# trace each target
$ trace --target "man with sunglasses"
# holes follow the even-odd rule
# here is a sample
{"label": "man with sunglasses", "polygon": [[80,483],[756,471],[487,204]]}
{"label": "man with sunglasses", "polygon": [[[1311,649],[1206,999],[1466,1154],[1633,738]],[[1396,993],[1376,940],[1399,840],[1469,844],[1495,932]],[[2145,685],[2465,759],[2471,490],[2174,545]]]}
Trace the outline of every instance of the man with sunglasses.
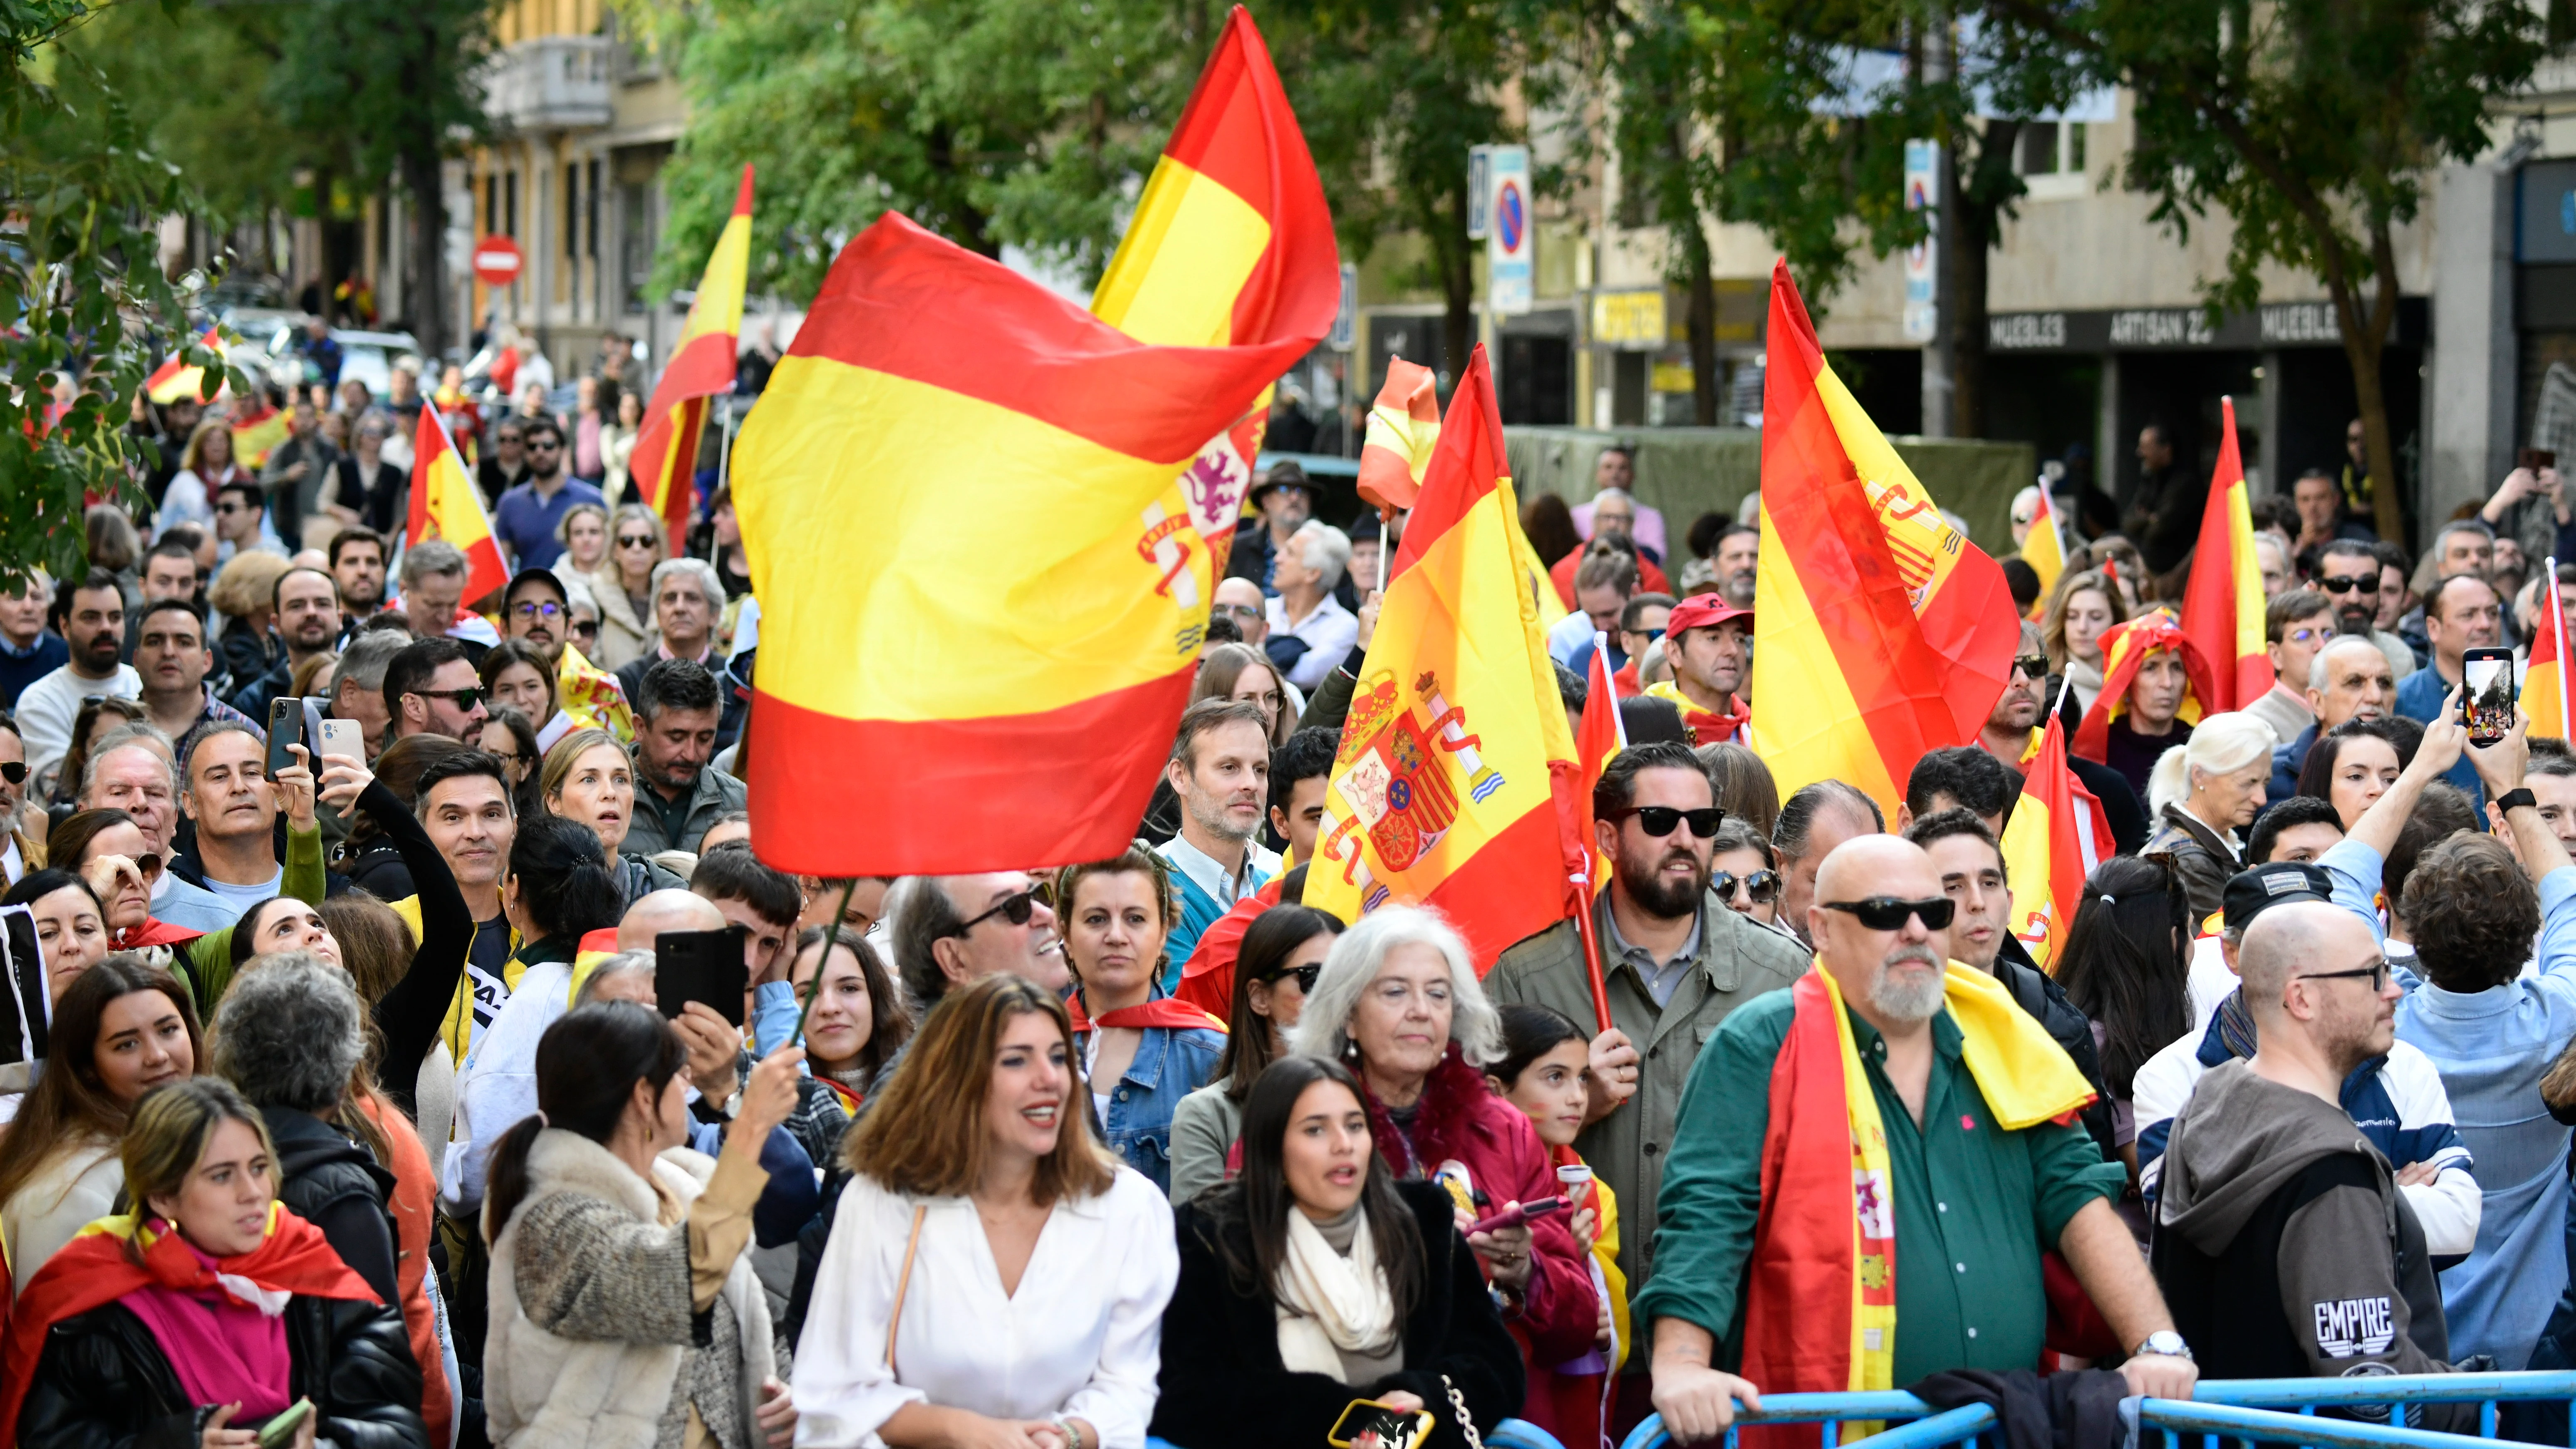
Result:
{"label": "man with sunglasses", "polygon": [[501,497],[524,480],[530,474],[525,449],[525,422],[515,417],[505,417],[493,425],[490,450],[477,464],[476,481],[487,507],[495,505]]}
{"label": "man with sunglasses", "polygon": [[[2018,776],[2024,775],[2033,740],[2046,706],[2043,697],[2050,681],[2049,664],[2037,625],[2025,620],[2008,681],[1974,743]],[[2124,778],[2106,766],[2069,753],[2067,762],[2078,783],[2100,803],[2119,852],[2135,853],[2143,848],[2149,832],[2144,809]]]}
{"label": "man with sunglasses", "polygon": [[31,863],[43,859],[42,851],[25,835],[24,788],[28,775],[25,759],[25,744],[12,715],[0,708],[0,880],[12,886],[27,874]]}
{"label": "man with sunglasses", "polygon": [[2385,605],[2392,601],[2386,591],[2381,550],[2371,543],[2347,539],[2328,543],[2315,552],[2312,585],[2326,594],[2335,606],[2337,636],[2365,636],[2381,648],[2396,679],[2401,681],[2420,667],[2413,650],[2381,621]]}
{"label": "man with sunglasses", "polygon": [[[1955,910],[1927,853],[1905,840],[1877,835],[1846,843],[1822,863],[1807,925],[1818,946],[1817,973],[1736,1011],[1715,1034],[1695,1067],[1672,1139],[1657,1232],[1658,1271],[1632,1303],[1635,1321],[1652,1324],[1653,1404],[1682,1443],[1714,1438],[1733,1422],[1734,1400],[1764,1393],[1844,1390],[1857,1353],[1886,1352],[1896,1384],[1951,1369],[2023,1369],[2039,1357],[2047,1327],[2042,1252],[2057,1250],[2130,1356],[2122,1367],[2130,1392],[2187,1399],[2197,1375],[2133,1240],[2112,1207],[2126,1179],[2080,1129],[2057,1120],[2090,1092],[2045,1031],[2015,1010],[1989,1011],[2004,993],[1977,972],[1947,966]],[[1892,1320],[1877,1343],[1803,1350],[1797,1315],[1812,1311],[1816,1294],[1882,1290],[1892,1272]],[[1866,1191],[1855,1194],[1853,1122],[1873,1114],[1885,1156],[1866,1160]],[[1865,1082],[1866,1105],[1845,1096]],[[2022,1062],[2010,1073],[1983,1063]]]}
{"label": "man with sunglasses", "polygon": [[[886,895],[886,917],[898,971],[907,993],[926,1015],[952,989],[995,974],[1015,973],[1048,990],[1062,992],[1071,982],[1053,912],[1039,879],[1022,870],[949,877],[905,877]],[[880,1073],[869,1096],[884,1088],[901,1058],[898,1054]]]}
{"label": "man with sunglasses", "polygon": [[501,494],[492,517],[493,535],[521,569],[550,567],[565,550],[557,535],[557,526],[573,506],[584,503],[605,507],[604,497],[598,487],[568,475],[564,431],[552,417],[540,417],[526,423],[523,432],[528,468],[527,477]]}
{"label": "man with sunglasses", "polygon": [[488,714],[479,675],[459,642],[442,638],[424,638],[407,645],[386,665],[383,693],[394,740],[429,732],[471,743]]}
{"label": "man with sunglasses", "polygon": [[[1611,884],[1595,901],[1594,927],[1613,1023],[1592,1041],[1590,1097],[1577,1149],[1637,1222],[1651,1222],[1684,1089],[1702,1044],[1740,1005],[1792,983],[1807,967],[1798,943],[1731,909],[1710,891],[1713,844],[1721,819],[1710,780],[1689,749],[1675,742],[1634,744],[1612,759],[1594,790],[1595,845],[1614,862]],[[1583,1024],[1596,1022],[1578,926],[1569,920],[1506,949],[1484,981],[1495,1002],[1544,1004]],[[1622,1234],[1619,1263],[1633,1291],[1654,1272],[1654,1234]],[[1621,1395],[1637,1419],[1646,1412],[1645,1355],[1632,1353]]]}
{"label": "man with sunglasses", "polygon": [[[2154,1270],[2188,1337],[2216,1378],[2349,1377],[2446,1372],[2463,1345],[2446,1331],[2445,1292],[2415,1213],[2398,1210],[2399,1183],[2381,1152],[2355,1131],[2347,1078],[2392,1049],[2400,990],[2370,928],[2337,906],[2310,899],[2268,908],[2245,932],[2239,965],[2257,1045],[2251,1055],[2210,1069],[2172,1125],[2153,1249]],[[2476,1405],[2412,1404],[2404,1413],[2410,1427],[2467,1431],[2478,1421]],[[2386,1411],[2352,1410],[2351,1417],[2386,1418]]]}

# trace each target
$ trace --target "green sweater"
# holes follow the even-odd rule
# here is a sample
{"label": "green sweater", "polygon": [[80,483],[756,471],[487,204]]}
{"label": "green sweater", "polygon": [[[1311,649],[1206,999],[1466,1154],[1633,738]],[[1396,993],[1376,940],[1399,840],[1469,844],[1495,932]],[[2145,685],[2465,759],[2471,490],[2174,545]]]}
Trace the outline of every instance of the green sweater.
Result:
{"label": "green sweater", "polygon": [[[233,975],[231,948],[234,927],[226,927],[188,942],[180,951],[184,959],[182,974],[191,986],[201,1017],[209,1019]],[[319,825],[307,831],[289,828],[287,856],[283,864],[281,894],[318,907],[325,897],[328,885]]]}
{"label": "green sweater", "polygon": [[[2086,1201],[2115,1198],[2126,1179],[2122,1165],[2105,1162],[2080,1126],[2047,1124],[2018,1131],[2001,1130],[1961,1058],[1961,1033],[1946,1010],[1932,1022],[1935,1050],[1920,1128],[1886,1077],[1881,1035],[1855,1014],[1850,1023],[1886,1129],[1897,1236],[1895,1382],[1902,1387],[1945,1369],[2027,1369],[2044,1347],[2045,1308],[2040,1258]],[[1761,1172],[1771,1074],[1795,1011],[1794,993],[1782,991],[1757,998],[1734,1011],[1713,1036],[1690,1075],[1659,1197],[1656,1271],[1632,1309],[1638,1321],[1667,1316],[1695,1323],[1720,1338],[1726,1366],[1741,1362],[1743,1294],[1761,1203]]]}

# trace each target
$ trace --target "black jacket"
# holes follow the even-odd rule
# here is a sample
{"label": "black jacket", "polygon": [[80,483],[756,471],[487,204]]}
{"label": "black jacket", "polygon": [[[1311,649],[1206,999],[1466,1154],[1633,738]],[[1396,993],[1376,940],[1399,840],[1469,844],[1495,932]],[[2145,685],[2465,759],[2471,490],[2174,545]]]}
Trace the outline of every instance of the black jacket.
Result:
{"label": "black jacket", "polygon": [[1248,1232],[1239,1222],[1221,1227],[1200,1202],[1175,1206],[1181,1273],[1163,1323],[1161,1389],[1150,1432],[1191,1449],[1310,1449],[1321,1443],[1351,1401],[1401,1390],[1418,1395],[1439,1420],[1424,1449],[1454,1449],[1465,1444],[1449,1405],[1444,1378],[1462,1394],[1481,1434],[1487,1436],[1524,1403],[1525,1381],[1519,1349],[1502,1324],[1473,1255],[1457,1233],[1447,1192],[1429,1183],[1397,1183],[1396,1190],[1421,1227],[1430,1267],[1425,1294],[1403,1325],[1404,1369],[1374,1384],[1350,1385],[1321,1374],[1287,1371],[1278,1353],[1275,1303],[1267,1292],[1248,1297],[1235,1291],[1215,1234],[1236,1234],[1238,1252],[1249,1260]]}
{"label": "black jacket", "polygon": [[334,1251],[387,1303],[399,1303],[394,1223],[387,1206],[395,1180],[363,1146],[335,1127],[299,1110],[258,1103],[278,1154],[279,1197],[288,1209],[320,1229]]}
{"label": "black jacket", "polygon": [[[16,1427],[20,1449],[195,1449],[212,1406],[191,1404],[148,1327],[122,1303],[112,1303],[57,1324],[48,1335]],[[379,1304],[296,1296],[284,1313],[291,1361],[290,1394],[314,1401],[318,1436],[346,1449],[430,1449],[419,1411],[423,1382],[398,1309]]]}
{"label": "black jacket", "polygon": [[2008,934],[1992,966],[1997,981],[2004,985],[2024,1012],[2039,1023],[2068,1056],[2095,1093],[2095,1100],[2079,1113],[2079,1119],[2107,1161],[2117,1161],[2116,1123],[2110,1094],[2101,1072],[2098,1048],[2089,1018],[2069,1000],[2061,986],[2033,964],[2021,942]]}

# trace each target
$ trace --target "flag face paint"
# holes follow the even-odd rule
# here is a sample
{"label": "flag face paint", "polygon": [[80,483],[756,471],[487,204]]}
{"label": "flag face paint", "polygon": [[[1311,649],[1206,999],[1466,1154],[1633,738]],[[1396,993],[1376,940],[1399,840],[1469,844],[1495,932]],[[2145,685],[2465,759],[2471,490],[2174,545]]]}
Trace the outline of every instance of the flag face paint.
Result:
{"label": "flag face paint", "polygon": [[847,246],[736,445],[733,491],[762,608],[761,661],[744,759],[764,859],[784,869],[835,876],[1024,869],[1106,858],[1128,843],[1169,750],[1259,440],[1260,398],[1329,329],[1339,301],[1338,263],[1318,181],[1250,17],[1237,10],[1090,312],[891,215]]}
{"label": "flag face paint", "polygon": [[1773,281],[1762,457],[1761,551],[1751,683],[1753,746],[1770,767],[1783,798],[1818,779],[1836,778],[1857,786],[1893,816],[1911,763],[1927,751],[1975,739],[2007,681],[2020,624],[1999,566],[1943,520],[1932,500],[1824,361],[1811,324],[1782,263]]}
{"label": "flag face paint", "polygon": [[735,207],[712,251],[670,361],[655,386],[629,462],[633,498],[651,506],[676,530],[684,527],[695,500],[694,474],[709,396],[731,390],[736,375],[739,334],[747,286],[754,173],[745,166]]}
{"label": "flag face paint", "polygon": [[1480,348],[1461,381],[1380,604],[1380,617],[1332,769],[1306,900],[1349,921],[1387,903],[1426,904],[1444,911],[1465,937],[1480,973],[1508,946],[1567,915],[1569,876],[1553,767],[1575,759],[1574,743],[1514,539],[1519,531],[1491,379]]}
{"label": "flag face paint", "polygon": [[2240,709],[2269,692],[2273,684],[2264,631],[2265,599],[2250,517],[2250,503],[2239,452],[2232,399],[2222,398],[2222,435],[2181,615],[2181,628],[2209,664],[2211,693],[2201,700],[2212,713]]}

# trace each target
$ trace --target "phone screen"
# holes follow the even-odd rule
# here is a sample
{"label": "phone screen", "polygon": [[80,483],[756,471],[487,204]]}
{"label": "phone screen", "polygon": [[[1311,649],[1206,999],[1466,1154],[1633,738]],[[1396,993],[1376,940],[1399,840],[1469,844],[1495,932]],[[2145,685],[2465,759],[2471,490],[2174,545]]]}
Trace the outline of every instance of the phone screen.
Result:
{"label": "phone screen", "polygon": [[2502,738],[2512,727],[2516,705],[2514,663],[2509,650],[2471,650],[2463,661],[2463,723],[2473,738],[2482,742]]}
{"label": "phone screen", "polygon": [[1394,1409],[1369,1401],[1359,1401],[1348,1406],[1328,1437],[1328,1444],[1347,1445],[1351,1449],[1407,1449],[1420,1437],[1426,1416]]}

